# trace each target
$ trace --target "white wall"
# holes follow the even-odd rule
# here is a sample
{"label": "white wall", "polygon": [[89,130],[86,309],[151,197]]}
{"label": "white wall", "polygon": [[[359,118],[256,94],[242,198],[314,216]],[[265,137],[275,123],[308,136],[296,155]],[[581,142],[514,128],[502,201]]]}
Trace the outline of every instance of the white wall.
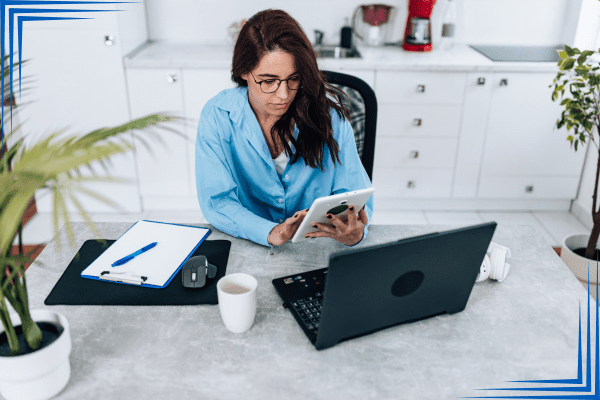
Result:
{"label": "white wall", "polygon": [[[298,20],[310,39],[314,28],[326,31],[324,42],[329,43],[339,43],[339,33],[346,17],[350,18],[358,5],[371,3],[357,0],[305,0],[301,1],[279,0],[224,0],[220,1],[206,0],[147,0],[149,35],[152,40],[201,43],[211,43],[226,42],[227,29],[233,22],[248,18],[258,11],[269,8],[283,9]],[[552,45],[564,42],[564,37],[573,37],[574,23],[565,25],[565,18],[569,15],[569,9],[580,8],[574,5],[583,0],[456,0],[458,11],[457,42],[472,44]],[[382,3],[397,7],[392,42],[402,39],[408,13],[407,0],[387,0]],[[441,20],[448,0],[437,0],[432,17],[432,34],[434,42],[441,34]],[[576,21],[580,15],[576,11],[570,18]]]}

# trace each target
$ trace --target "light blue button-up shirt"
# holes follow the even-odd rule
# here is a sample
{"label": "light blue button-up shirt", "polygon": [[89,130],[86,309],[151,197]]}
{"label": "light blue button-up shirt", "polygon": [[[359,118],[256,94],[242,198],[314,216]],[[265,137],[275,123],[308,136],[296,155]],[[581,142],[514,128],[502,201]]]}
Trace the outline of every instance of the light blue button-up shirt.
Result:
{"label": "light blue button-up shirt", "polygon": [[[223,90],[208,102],[202,110],[197,134],[195,163],[198,198],[203,215],[214,227],[232,236],[244,238],[269,247],[267,238],[273,228],[299,210],[308,209],[316,198],[372,187],[371,183],[358,155],[351,125],[347,120],[341,120],[335,110],[331,111],[333,135],[339,146],[339,158],[341,162],[334,165],[327,145],[324,150],[323,171],[306,165],[301,157],[294,165],[289,162],[281,176],[277,172],[261,128],[249,103],[246,87]],[[364,206],[370,223],[373,211],[373,195]],[[296,125],[292,136],[297,137],[299,132]],[[369,231],[365,226],[362,242]],[[291,145],[292,154],[291,159],[296,149]]]}

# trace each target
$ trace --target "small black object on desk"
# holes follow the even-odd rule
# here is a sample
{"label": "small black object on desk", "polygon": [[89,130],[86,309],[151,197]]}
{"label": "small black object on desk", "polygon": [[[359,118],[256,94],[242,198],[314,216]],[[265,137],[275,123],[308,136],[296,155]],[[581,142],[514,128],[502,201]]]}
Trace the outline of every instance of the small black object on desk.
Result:
{"label": "small black object on desk", "polygon": [[213,279],[217,273],[217,267],[211,264],[209,264],[206,257],[202,255],[198,255],[190,258],[185,263],[182,268],[182,283],[184,287],[191,288],[202,288],[206,283],[207,277]]}

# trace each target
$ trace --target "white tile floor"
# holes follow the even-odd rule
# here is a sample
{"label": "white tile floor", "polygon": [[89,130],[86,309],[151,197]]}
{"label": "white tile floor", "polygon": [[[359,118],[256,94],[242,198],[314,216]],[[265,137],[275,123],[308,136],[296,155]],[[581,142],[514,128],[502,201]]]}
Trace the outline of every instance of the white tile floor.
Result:
{"label": "white tile floor", "polygon": [[[464,226],[491,221],[495,221],[500,224],[529,224],[534,226],[542,235],[551,246],[560,246],[563,238],[568,234],[579,232],[589,233],[588,228],[570,212],[480,212],[476,211],[468,212],[412,211],[398,212],[390,212],[376,211],[373,217],[372,224],[438,224]],[[195,212],[163,212],[154,211],[138,214],[95,214],[91,215],[93,222],[134,222],[141,219],[180,223],[202,223],[206,221]],[[25,226],[23,234],[24,244],[43,244],[51,240],[53,236],[51,214],[39,213]],[[73,221],[82,221],[81,217],[74,215]]]}

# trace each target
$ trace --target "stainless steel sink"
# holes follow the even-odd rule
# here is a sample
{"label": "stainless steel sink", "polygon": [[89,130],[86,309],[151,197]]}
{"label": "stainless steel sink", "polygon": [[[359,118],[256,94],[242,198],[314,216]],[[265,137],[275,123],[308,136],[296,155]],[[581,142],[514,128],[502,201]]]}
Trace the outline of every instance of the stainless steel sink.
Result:
{"label": "stainless steel sink", "polygon": [[362,58],[360,54],[357,50],[353,48],[349,49],[338,46],[328,46],[320,45],[318,46],[314,46],[314,49],[318,58]]}

